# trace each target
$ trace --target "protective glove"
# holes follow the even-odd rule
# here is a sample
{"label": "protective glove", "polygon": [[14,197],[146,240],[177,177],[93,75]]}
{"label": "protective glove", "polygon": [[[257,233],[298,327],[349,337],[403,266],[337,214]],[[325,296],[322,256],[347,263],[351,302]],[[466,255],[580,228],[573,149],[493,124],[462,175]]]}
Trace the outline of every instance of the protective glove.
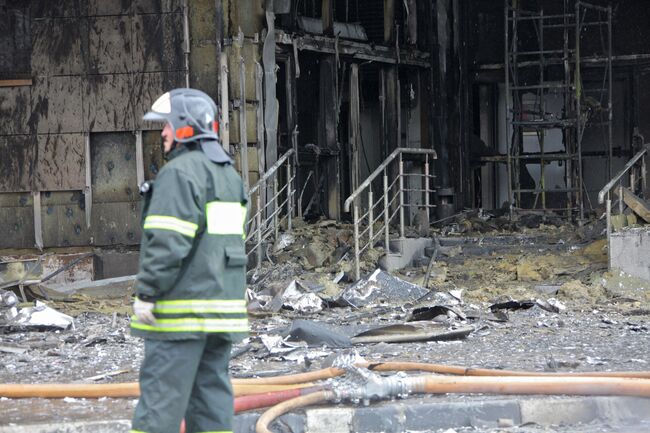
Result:
{"label": "protective glove", "polygon": [[133,306],[134,313],[138,320],[143,323],[149,325],[156,325],[156,319],[153,313],[153,311],[155,304],[151,302],[147,302],[140,299],[136,297]]}

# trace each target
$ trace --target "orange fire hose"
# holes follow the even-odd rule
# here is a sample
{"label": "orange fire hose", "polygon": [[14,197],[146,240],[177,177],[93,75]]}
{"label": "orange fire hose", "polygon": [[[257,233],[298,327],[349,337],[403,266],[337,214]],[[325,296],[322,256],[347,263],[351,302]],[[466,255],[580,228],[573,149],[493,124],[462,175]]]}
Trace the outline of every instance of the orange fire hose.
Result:
{"label": "orange fire hose", "polygon": [[[434,375],[424,375],[405,379],[411,383],[411,389],[413,393],[439,394],[452,393],[479,393],[523,395],[606,395],[650,397],[650,380],[633,378],[599,377],[515,377],[511,376],[497,377],[454,377]],[[334,392],[326,390],[280,403],[266,411],[258,420],[256,427],[256,433],[272,433],[267,427],[278,417],[292,410],[327,401],[334,400]]]}
{"label": "orange fire hose", "polygon": [[[432,373],[468,376],[483,376],[502,377],[506,376],[562,378],[579,377],[606,378],[639,378],[650,379],[650,371],[608,372],[584,372],[564,373],[532,372],[504,370],[478,369],[449,365],[409,362],[381,362],[379,363],[358,363],[358,367],[365,367],[375,371],[424,371]],[[15,398],[62,398],[66,397],[89,398],[111,397],[115,398],[139,396],[139,386],[137,382],[111,384],[0,384],[0,397]],[[286,390],[309,386],[311,382],[332,378],[344,374],[344,369],[332,367],[305,373],[264,378],[242,379],[232,379],[235,396],[239,396]]]}
{"label": "orange fire hose", "polygon": [[[608,372],[535,372],[472,368],[450,365],[398,361],[396,362],[359,363],[355,365],[377,371],[423,371],[433,373],[469,376],[513,376],[542,377],[608,377],[631,378],[650,378],[650,371]],[[311,372],[264,378],[238,379],[232,379],[232,384],[292,384],[322,380],[336,377],[344,374],[344,369],[331,367]]]}
{"label": "orange fire hose", "polygon": [[433,373],[466,376],[515,376],[538,377],[604,377],[627,378],[645,378],[650,379],[650,371],[603,372],[536,372],[505,370],[471,368],[459,366],[411,362],[380,362],[376,363],[371,363],[357,364],[357,366],[366,368],[376,371],[424,371]]}
{"label": "orange fire hose", "polygon": [[597,395],[650,397],[650,380],[644,379],[592,377],[455,377],[428,375],[413,377],[413,392],[418,393],[440,394],[449,393],[479,393],[502,394],[535,395]]}
{"label": "orange fire hose", "polygon": [[283,414],[296,409],[324,402],[333,400],[335,396],[333,391],[329,390],[324,390],[318,392],[294,398],[283,402],[274,406],[261,415],[256,424],[256,433],[272,433],[267,427],[271,422]]}
{"label": "orange fire hose", "polygon": [[[103,397],[116,398],[131,398],[140,397],[139,385],[136,381],[127,383],[105,384],[59,384],[55,383],[47,384],[0,384],[0,397],[13,398],[99,398]],[[233,384],[233,390],[235,397],[278,391],[305,388],[314,385],[309,383],[304,384],[282,385]]]}

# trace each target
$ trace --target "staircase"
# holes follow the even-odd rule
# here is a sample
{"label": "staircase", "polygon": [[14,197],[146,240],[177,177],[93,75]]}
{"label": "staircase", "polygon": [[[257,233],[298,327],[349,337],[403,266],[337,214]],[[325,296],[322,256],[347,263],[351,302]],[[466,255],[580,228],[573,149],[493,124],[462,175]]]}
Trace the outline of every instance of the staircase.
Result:
{"label": "staircase", "polygon": [[[396,148],[345,201],[345,212],[353,212],[354,235],[355,279],[360,279],[360,262],[365,252],[379,245],[383,246],[387,256],[383,259],[389,268],[401,266],[401,261],[410,259],[411,252],[406,250],[414,248],[412,239],[407,239],[405,228],[418,226],[428,231],[430,210],[436,205],[431,204],[430,196],[433,191],[430,162],[437,157],[433,149],[410,148]],[[421,242],[415,242],[418,249]]]}
{"label": "staircase", "polygon": [[[619,269],[633,276],[650,280],[650,201],[650,186],[647,179],[647,167],[650,154],[650,144],[645,144],[641,149],[625,166],[599,193],[599,203],[606,203],[607,231],[609,262],[610,269]],[[616,197],[614,206],[617,210],[616,214],[612,214],[612,191]]]}

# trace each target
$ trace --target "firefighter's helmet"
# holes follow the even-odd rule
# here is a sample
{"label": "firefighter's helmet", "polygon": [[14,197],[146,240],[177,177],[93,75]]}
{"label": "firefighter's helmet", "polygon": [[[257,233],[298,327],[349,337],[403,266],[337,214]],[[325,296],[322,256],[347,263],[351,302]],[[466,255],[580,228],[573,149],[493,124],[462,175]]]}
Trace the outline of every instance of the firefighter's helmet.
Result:
{"label": "firefighter's helmet", "polygon": [[228,162],[232,159],[221,147],[218,134],[218,108],[212,99],[202,91],[188,88],[180,88],[169,91],[158,98],[153,104],[150,111],[144,115],[143,120],[168,122],[174,130],[174,140],[179,143],[199,142],[203,150],[212,161],[219,162]]}

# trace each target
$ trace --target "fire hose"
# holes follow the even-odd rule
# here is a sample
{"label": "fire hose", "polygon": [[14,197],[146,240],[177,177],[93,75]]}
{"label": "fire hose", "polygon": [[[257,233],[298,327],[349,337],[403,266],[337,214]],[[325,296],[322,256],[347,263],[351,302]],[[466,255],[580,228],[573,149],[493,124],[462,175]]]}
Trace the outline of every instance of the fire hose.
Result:
{"label": "fire hose", "polygon": [[[358,367],[363,367],[375,371],[423,371],[432,373],[468,376],[492,376],[553,377],[557,378],[572,377],[631,378],[650,379],[650,371],[608,372],[584,372],[562,373],[536,372],[484,369],[476,369],[459,366],[410,362],[394,362],[366,363],[354,363]],[[139,385],[136,381],[126,383],[101,384],[0,384],[0,397],[13,398],[62,398],[66,397],[83,398],[92,398],[107,397],[112,398],[139,397]],[[240,379],[236,378],[232,379],[233,390],[236,397],[254,394],[260,394],[312,386],[310,382],[334,378],[344,374],[346,369],[334,367],[309,372],[289,375],[262,378]]]}
{"label": "fire hose", "polygon": [[372,376],[372,372],[356,373],[368,380],[364,384],[355,386],[345,383],[330,389],[291,399],[270,408],[257,420],[256,433],[271,433],[268,427],[276,418],[289,411],[320,403],[347,400],[355,402],[363,401],[367,404],[370,400],[386,398],[401,397],[411,394],[481,393],[523,395],[580,395],[587,396],[606,395],[650,397],[650,379],[638,379],[614,377],[515,377],[511,376],[495,377],[455,377],[432,375],[425,375],[406,377],[388,377]]}

